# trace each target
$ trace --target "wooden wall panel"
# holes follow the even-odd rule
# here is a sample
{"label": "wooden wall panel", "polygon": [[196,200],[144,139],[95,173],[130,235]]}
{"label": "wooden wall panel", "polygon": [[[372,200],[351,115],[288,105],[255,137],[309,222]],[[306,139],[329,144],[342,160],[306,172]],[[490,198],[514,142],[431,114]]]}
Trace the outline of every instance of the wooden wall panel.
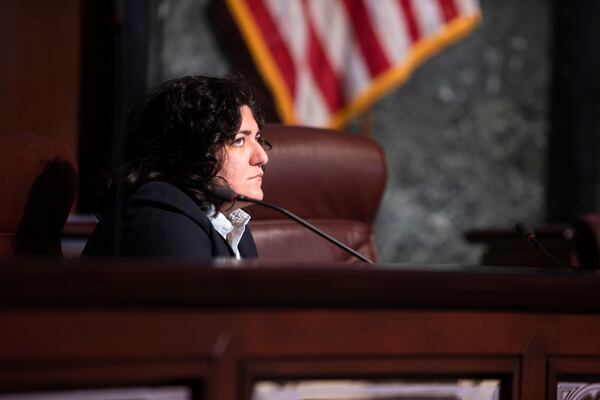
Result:
{"label": "wooden wall panel", "polygon": [[77,154],[79,86],[81,11],[80,0],[57,0],[53,1],[37,0],[3,0],[0,4],[0,126],[20,130],[54,139],[66,145],[73,154]]}

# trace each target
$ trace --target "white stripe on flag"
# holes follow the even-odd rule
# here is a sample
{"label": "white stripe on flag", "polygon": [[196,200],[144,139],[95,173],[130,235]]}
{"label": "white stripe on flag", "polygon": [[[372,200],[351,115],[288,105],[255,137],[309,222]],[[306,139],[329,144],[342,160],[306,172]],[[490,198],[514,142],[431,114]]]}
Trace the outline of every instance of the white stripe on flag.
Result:
{"label": "white stripe on flag", "polygon": [[367,0],[365,3],[377,36],[388,57],[393,64],[403,60],[406,56],[411,46],[409,35],[407,35],[408,30],[404,14],[399,7],[398,0]]}
{"label": "white stripe on flag", "polygon": [[305,63],[307,28],[304,22],[302,8],[299,2],[295,1],[284,2],[277,0],[264,0],[266,8],[270,10],[274,21],[285,43],[296,66],[300,66]]}
{"label": "white stripe on flag", "polygon": [[420,0],[412,2],[417,23],[422,36],[430,36],[436,33],[444,24],[443,14],[442,13],[439,4],[437,0]]}
{"label": "white stripe on flag", "polygon": [[343,70],[348,59],[348,55],[351,50],[350,45],[352,35],[350,22],[347,18],[344,10],[340,5],[339,0],[330,0],[326,1],[320,0],[312,1],[308,0],[309,17],[313,22],[318,37],[331,65],[337,74]]}
{"label": "white stripe on flag", "polygon": [[312,0],[309,7],[310,17],[314,22],[317,35],[331,64],[339,78],[345,98],[351,98],[367,87],[370,82],[371,78],[364,59],[358,48],[357,41],[353,39],[354,35],[351,22],[348,17],[345,9],[339,0]]}
{"label": "white stripe on flag", "polygon": [[300,3],[295,1],[285,2],[277,0],[265,0],[265,5],[271,12],[274,21],[284,41],[293,60],[296,71],[296,94],[293,100],[293,107],[295,116],[298,121],[303,121],[307,117],[304,115],[300,115],[300,109],[298,105],[308,96],[305,82],[306,78],[306,63],[305,58],[306,52],[307,28],[303,19],[303,12]]}
{"label": "white stripe on flag", "polygon": [[307,125],[322,126],[327,123],[329,116],[326,106],[320,92],[311,76],[311,72],[307,62],[307,43],[308,33],[304,18],[302,6],[298,1],[265,0],[265,4],[271,11],[275,22],[287,46],[296,66],[296,86],[297,90],[294,102],[294,108],[297,120]]}
{"label": "white stripe on flag", "polygon": [[296,111],[298,120],[304,125],[313,126],[325,126],[329,120],[330,116],[328,112],[328,108],[324,101],[322,96],[313,79],[311,73],[307,68],[303,68],[299,74],[298,88],[294,106]]}

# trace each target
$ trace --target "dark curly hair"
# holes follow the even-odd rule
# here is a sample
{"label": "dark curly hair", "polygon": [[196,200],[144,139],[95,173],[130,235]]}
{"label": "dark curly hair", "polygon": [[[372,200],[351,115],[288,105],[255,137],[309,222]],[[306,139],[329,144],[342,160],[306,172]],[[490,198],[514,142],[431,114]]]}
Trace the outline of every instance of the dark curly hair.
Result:
{"label": "dark curly hair", "polygon": [[[136,103],[129,116],[127,123],[127,134],[124,163],[108,180],[104,208],[114,202],[117,185],[121,185],[124,198],[131,194],[143,184],[152,181],[163,181],[174,185],[190,195],[206,210],[213,203],[218,209],[222,203],[212,196],[211,185],[223,165],[222,151],[227,143],[232,142],[240,128],[242,119],[241,107],[246,105],[250,108],[259,128],[262,129],[264,122],[254,90],[241,77],[221,78],[201,76],[187,76],[165,82],[151,90]],[[263,142],[264,147],[270,148],[269,142]]]}

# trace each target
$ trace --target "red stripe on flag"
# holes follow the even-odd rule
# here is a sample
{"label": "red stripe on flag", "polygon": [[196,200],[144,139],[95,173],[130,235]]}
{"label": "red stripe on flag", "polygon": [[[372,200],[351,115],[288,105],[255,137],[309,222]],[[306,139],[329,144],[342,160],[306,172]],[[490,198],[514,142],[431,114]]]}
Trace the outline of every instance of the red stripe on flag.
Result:
{"label": "red stripe on flag", "polygon": [[418,41],[420,37],[419,29],[417,25],[416,18],[412,4],[412,0],[398,0],[400,8],[403,10],[405,16],[408,29],[408,33],[410,37],[412,44]]}
{"label": "red stripe on flag", "polygon": [[269,11],[262,0],[246,0],[250,10],[254,16],[256,23],[262,34],[263,38],[271,52],[275,61],[292,97],[295,97],[296,89],[296,73],[295,64],[287,47]]}
{"label": "red stripe on flag", "polygon": [[319,88],[329,109],[329,112],[333,114],[343,106],[345,101],[342,86],[339,81],[338,77],[327,56],[317,35],[316,30],[310,16],[306,0],[302,1],[306,28],[307,27],[308,32],[307,55],[310,68],[314,81]]}
{"label": "red stripe on flag", "polygon": [[362,0],[344,0],[344,4],[352,23],[356,38],[358,42],[360,50],[372,76],[377,76],[390,68],[391,64],[380,43],[374,31],[366,8]]}
{"label": "red stripe on flag", "polygon": [[454,0],[438,0],[439,5],[441,9],[444,20],[446,23],[454,19],[458,16],[458,11]]}

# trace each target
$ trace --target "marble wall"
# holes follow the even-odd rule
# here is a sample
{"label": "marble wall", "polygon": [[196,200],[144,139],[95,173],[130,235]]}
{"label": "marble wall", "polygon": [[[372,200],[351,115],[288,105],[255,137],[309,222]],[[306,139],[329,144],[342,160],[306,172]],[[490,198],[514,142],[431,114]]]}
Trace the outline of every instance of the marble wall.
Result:
{"label": "marble wall", "polygon": [[[493,226],[510,227],[517,221],[540,223],[544,215],[544,184],[550,67],[551,23],[551,3],[543,0],[503,0],[480,0],[483,12],[483,23],[474,33],[422,65],[408,82],[379,101],[372,109],[374,137],[385,149],[389,165],[388,185],[376,224],[376,239],[383,262],[406,263],[454,263],[477,264],[481,250],[463,240],[463,233],[469,229]],[[222,75],[235,70],[220,52],[206,16],[207,0],[154,0],[154,32],[152,40],[150,79],[152,83],[184,74]],[[348,129],[353,130],[358,124],[353,122]]]}

